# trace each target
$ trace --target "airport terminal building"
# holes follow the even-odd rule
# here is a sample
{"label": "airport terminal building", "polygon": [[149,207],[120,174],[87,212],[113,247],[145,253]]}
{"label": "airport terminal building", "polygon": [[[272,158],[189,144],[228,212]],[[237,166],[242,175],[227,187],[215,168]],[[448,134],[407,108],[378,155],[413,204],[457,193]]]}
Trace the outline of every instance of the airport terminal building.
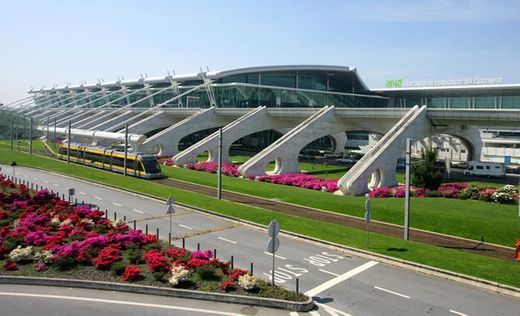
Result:
{"label": "airport terminal building", "polygon": [[[355,68],[336,66],[299,65],[288,66],[255,67],[216,72],[201,72],[183,75],[170,75],[158,78],[144,78],[68,86],[28,91],[33,96],[20,105],[50,108],[147,108],[159,106],[163,108],[208,108],[212,106],[223,108],[254,108],[260,106],[280,108],[318,108],[330,105],[340,108],[410,108],[416,105],[424,105],[433,109],[520,109],[520,84],[500,84],[495,81],[491,84],[484,80],[436,82],[422,82],[425,86],[415,83],[403,88],[403,80],[389,80],[385,89],[368,89]],[[481,129],[484,142],[483,159],[504,162],[504,156],[512,156],[512,162],[520,162],[520,128],[505,128],[490,126]],[[460,140],[443,135],[434,137],[430,142],[439,149],[439,157],[448,157],[455,161],[468,159],[464,145]],[[369,135],[368,131],[350,131],[347,146],[353,150],[378,140],[378,135]],[[253,135],[241,141],[245,144],[263,146],[280,136],[276,131],[267,131],[257,135]],[[320,138],[314,145],[328,146],[331,142]],[[414,153],[419,154],[422,147],[416,145]],[[426,140],[422,145],[429,145]]]}

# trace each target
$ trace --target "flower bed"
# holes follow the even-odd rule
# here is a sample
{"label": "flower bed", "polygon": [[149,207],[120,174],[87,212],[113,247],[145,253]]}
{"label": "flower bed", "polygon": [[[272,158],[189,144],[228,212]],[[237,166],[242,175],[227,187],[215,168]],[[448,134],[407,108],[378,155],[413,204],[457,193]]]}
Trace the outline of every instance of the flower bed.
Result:
{"label": "flower bed", "polygon": [[[411,196],[418,197],[439,197],[461,199],[470,199],[507,204],[519,204],[519,191],[514,185],[506,185],[500,189],[479,187],[462,182],[457,182],[455,183],[444,183],[439,187],[437,191],[432,191],[422,188],[411,187]],[[372,189],[368,196],[375,198],[398,197],[404,197],[404,186],[398,186],[394,187],[381,187]]]}
{"label": "flower bed", "polygon": [[0,274],[73,278],[108,281],[133,282],[145,285],[166,286],[205,291],[227,292],[233,291],[239,294],[281,298],[296,301],[302,301],[306,299],[304,295],[288,291],[279,287],[271,288],[269,283],[254,276],[241,279],[249,271],[232,268],[229,262],[225,262],[213,257],[211,251],[190,251],[169,246],[160,241],[153,235],[144,234],[139,230],[132,230],[124,221],[110,221],[102,211],[92,210],[86,206],[72,206],[46,191],[31,192],[23,185],[16,186],[0,175]]}
{"label": "flower bed", "polygon": [[[270,183],[286,185],[329,192],[333,192],[338,190],[337,183],[339,179],[323,178],[316,177],[302,173],[288,173],[290,174],[274,175],[266,175],[250,179]],[[218,167],[218,163],[214,162],[202,162],[195,164],[187,164],[185,168],[198,171],[203,171],[211,173],[217,173]],[[222,162],[222,173],[229,176],[238,177],[242,176],[238,171],[239,165],[235,165],[229,162]]]}

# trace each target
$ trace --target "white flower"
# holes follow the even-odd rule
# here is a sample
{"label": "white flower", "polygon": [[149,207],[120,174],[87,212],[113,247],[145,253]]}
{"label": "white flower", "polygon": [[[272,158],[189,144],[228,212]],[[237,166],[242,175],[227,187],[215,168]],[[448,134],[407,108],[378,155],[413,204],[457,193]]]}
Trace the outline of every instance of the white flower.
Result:
{"label": "white flower", "polygon": [[82,219],[81,222],[84,223],[91,225],[95,224],[94,223],[93,220],[86,218],[88,219]]}
{"label": "white flower", "polygon": [[189,275],[190,271],[181,266],[176,266],[171,269],[171,275],[168,281],[172,286],[175,286],[182,281],[186,281]]}
{"label": "white flower", "polygon": [[52,226],[58,226],[60,225],[60,221],[58,216],[54,216],[51,221],[52,222],[50,222]]}
{"label": "white flower", "polygon": [[9,255],[10,259],[15,262],[25,261],[32,260],[33,258],[33,251],[32,246],[29,246],[25,248],[21,248],[20,244],[16,249],[12,250]]}
{"label": "white flower", "polygon": [[251,290],[257,287],[258,285],[258,278],[249,274],[244,274],[238,278],[238,282],[239,286],[243,288],[245,290]]}
{"label": "white flower", "polygon": [[67,226],[73,226],[72,224],[72,220],[68,218],[68,219],[65,220],[59,224],[60,227]]}
{"label": "white flower", "polygon": [[52,252],[48,250],[44,250],[44,251],[36,253],[34,256],[34,260],[39,263],[45,263],[47,264],[52,262],[53,260],[53,254]]}
{"label": "white flower", "polygon": [[112,224],[115,228],[116,227],[122,226],[127,224],[127,222],[120,218],[112,222]]}

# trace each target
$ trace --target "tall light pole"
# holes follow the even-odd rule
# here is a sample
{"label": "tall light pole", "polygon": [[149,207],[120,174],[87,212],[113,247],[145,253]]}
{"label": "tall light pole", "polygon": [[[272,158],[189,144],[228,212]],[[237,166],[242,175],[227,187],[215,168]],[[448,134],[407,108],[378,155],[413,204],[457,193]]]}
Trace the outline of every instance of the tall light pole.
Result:
{"label": "tall light pole", "polygon": [[218,177],[217,194],[217,198],[221,201],[222,181],[222,127],[219,128],[218,141]]}
{"label": "tall light pole", "polygon": [[69,119],[68,124],[68,133],[67,150],[67,163],[70,164],[70,152],[71,134],[71,122]]}
{"label": "tall light pole", "polygon": [[33,119],[34,118],[30,117],[30,122],[29,139],[29,154],[32,155],[32,148],[33,150],[32,143],[32,137],[33,123]]}
{"label": "tall light pole", "polygon": [[127,174],[127,164],[128,146],[128,123],[125,123],[125,140],[124,147],[124,175],[126,178]]}
{"label": "tall light pole", "polygon": [[10,150],[13,151],[14,141],[14,115],[12,111],[11,113],[11,125],[10,142]]}
{"label": "tall light pole", "polygon": [[410,197],[410,167],[411,145],[411,139],[407,137],[406,142],[406,151],[405,155],[406,159],[405,176],[405,189],[404,224],[404,234],[403,238],[406,240],[409,240],[409,219]]}

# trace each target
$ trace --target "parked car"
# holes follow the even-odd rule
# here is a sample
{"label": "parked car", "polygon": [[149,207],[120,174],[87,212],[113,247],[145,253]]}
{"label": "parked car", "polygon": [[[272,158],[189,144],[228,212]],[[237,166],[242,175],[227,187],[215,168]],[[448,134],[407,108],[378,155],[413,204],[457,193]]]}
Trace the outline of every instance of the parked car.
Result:
{"label": "parked car", "polygon": [[468,161],[468,167],[464,171],[464,175],[469,176],[476,176],[497,177],[505,177],[505,168],[503,164],[494,162]]}

